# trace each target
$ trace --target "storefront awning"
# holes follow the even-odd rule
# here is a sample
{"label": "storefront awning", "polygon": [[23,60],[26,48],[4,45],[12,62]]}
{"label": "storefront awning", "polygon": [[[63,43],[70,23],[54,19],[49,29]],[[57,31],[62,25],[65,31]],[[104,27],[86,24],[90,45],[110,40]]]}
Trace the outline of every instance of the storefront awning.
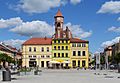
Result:
{"label": "storefront awning", "polygon": [[57,61],[51,61],[48,63],[52,64],[57,63],[61,63]]}
{"label": "storefront awning", "polygon": [[68,63],[69,65],[70,61],[64,61],[61,63]]}

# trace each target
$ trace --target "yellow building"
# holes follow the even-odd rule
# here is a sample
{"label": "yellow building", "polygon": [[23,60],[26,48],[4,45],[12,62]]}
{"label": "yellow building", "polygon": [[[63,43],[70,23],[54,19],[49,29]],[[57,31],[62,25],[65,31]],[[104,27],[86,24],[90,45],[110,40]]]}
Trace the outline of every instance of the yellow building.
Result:
{"label": "yellow building", "polygon": [[[64,18],[59,9],[57,13],[54,17],[55,21],[55,34],[51,37],[53,38],[32,38],[24,43],[22,47],[23,47],[23,66],[25,66],[30,67],[39,65],[39,67],[44,67],[61,68],[67,68],[72,67],[70,68],[79,67],[88,67],[88,63],[89,57],[88,50],[89,42],[84,40],[78,39],[80,38],[75,38],[72,36],[72,32],[68,29],[70,28],[66,26],[65,31],[63,27],[64,23]],[[41,50],[43,47],[45,51],[41,51]],[[49,56],[49,58],[44,58],[42,57],[47,57],[45,56]],[[49,50],[47,53],[47,48],[49,48]]]}
{"label": "yellow building", "polygon": [[66,68],[64,67],[68,68],[70,65],[70,40],[68,39],[53,39],[52,42],[52,61],[55,61],[57,63],[52,65],[55,67],[58,68]]}
{"label": "yellow building", "polygon": [[89,50],[88,47],[89,49],[88,44],[90,42],[83,40],[82,40],[78,38],[73,38],[71,39],[70,40],[70,44],[71,58],[71,67],[75,68],[78,67],[84,68],[82,67],[87,68],[88,68],[88,67],[89,61],[88,63],[89,59],[89,52],[88,54]]}
{"label": "yellow building", "polygon": [[51,57],[52,53],[51,50],[52,52],[52,47],[51,42],[52,44],[52,39],[50,38],[45,38],[47,37],[43,38],[32,38],[23,43],[22,47],[23,53],[22,51],[23,56],[22,61],[23,63],[22,64],[23,68],[24,66],[29,67],[36,67],[37,66],[46,68],[46,66],[47,68],[50,60],[51,62],[52,55]]}

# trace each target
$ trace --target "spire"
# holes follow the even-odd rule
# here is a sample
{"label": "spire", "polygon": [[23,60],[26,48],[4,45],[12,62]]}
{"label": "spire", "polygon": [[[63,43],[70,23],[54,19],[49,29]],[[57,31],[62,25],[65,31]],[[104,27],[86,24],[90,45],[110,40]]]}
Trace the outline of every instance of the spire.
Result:
{"label": "spire", "polygon": [[59,8],[58,11],[55,16],[56,17],[63,17],[62,13],[61,12]]}

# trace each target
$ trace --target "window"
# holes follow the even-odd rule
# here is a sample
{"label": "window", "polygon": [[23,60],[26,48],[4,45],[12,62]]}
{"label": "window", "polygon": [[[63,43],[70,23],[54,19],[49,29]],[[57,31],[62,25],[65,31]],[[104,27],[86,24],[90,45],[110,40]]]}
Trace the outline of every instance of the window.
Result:
{"label": "window", "polygon": [[86,63],[84,59],[82,62],[82,67],[86,67],[85,66]]}
{"label": "window", "polygon": [[32,50],[30,46],[29,48],[29,52],[33,51]]}
{"label": "window", "polygon": [[56,53],[54,53],[54,57],[56,57]]}
{"label": "window", "polygon": [[54,50],[56,50],[56,46],[54,46]]}
{"label": "window", "polygon": [[76,65],[76,61],[74,59],[72,62],[73,67],[77,66]]}
{"label": "window", "polygon": [[58,57],[60,57],[60,53],[58,53]]}
{"label": "window", "polygon": [[86,47],[86,44],[84,43],[83,42],[82,47]]}
{"label": "window", "polygon": [[81,44],[79,43],[78,42],[77,47],[81,47]]}
{"label": "window", "polygon": [[56,40],[54,40],[54,43],[56,43]]}
{"label": "window", "polygon": [[60,40],[58,40],[58,43],[60,43]]}
{"label": "window", "polygon": [[36,47],[34,47],[34,52],[36,52]]}
{"label": "window", "polygon": [[73,42],[72,47],[76,47],[76,44],[74,43]]}
{"label": "window", "polygon": [[78,56],[81,56],[81,51],[78,51]]}
{"label": "window", "polygon": [[44,48],[42,47],[41,51],[44,52]]}
{"label": "window", "polygon": [[62,46],[62,50],[64,50],[64,46]]}
{"label": "window", "polygon": [[64,53],[62,53],[62,57],[64,57]]}
{"label": "window", "polygon": [[66,40],[66,43],[68,43],[68,40]]}
{"label": "window", "polygon": [[58,50],[60,50],[60,46],[58,46]]}
{"label": "window", "polygon": [[62,43],[64,43],[64,40],[62,40]]}
{"label": "window", "polygon": [[51,56],[47,55],[46,58],[49,58]]}
{"label": "window", "polygon": [[57,23],[57,27],[60,27],[60,23]]}
{"label": "window", "polygon": [[35,54],[33,57],[36,58]]}
{"label": "window", "polygon": [[68,53],[66,53],[66,57],[68,57]]}
{"label": "window", "polygon": [[49,52],[49,47],[47,47],[47,52]]}
{"label": "window", "polygon": [[73,51],[73,56],[76,56],[76,51]]}
{"label": "window", "polygon": [[29,56],[29,58],[32,58],[32,56]]}
{"label": "window", "polygon": [[78,60],[78,67],[80,67],[80,60]]}
{"label": "window", "polygon": [[41,58],[44,58],[44,55],[42,55]]}
{"label": "window", "polygon": [[66,46],[66,50],[68,50],[68,46]]}
{"label": "window", "polygon": [[85,51],[83,51],[82,54],[84,57],[86,55]]}

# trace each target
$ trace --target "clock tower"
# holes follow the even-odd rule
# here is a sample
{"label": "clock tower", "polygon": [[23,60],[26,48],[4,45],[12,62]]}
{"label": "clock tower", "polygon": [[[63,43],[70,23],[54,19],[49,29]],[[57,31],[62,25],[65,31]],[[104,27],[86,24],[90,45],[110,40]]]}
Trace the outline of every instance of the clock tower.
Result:
{"label": "clock tower", "polygon": [[59,9],[57,13],[54,17],[55,21],[55,32],[56,36],[55,34],[56,37],[54,38],[62,38],[63,34],[62,35],[63,31],[63,28],[64,18],[60,10]]}

